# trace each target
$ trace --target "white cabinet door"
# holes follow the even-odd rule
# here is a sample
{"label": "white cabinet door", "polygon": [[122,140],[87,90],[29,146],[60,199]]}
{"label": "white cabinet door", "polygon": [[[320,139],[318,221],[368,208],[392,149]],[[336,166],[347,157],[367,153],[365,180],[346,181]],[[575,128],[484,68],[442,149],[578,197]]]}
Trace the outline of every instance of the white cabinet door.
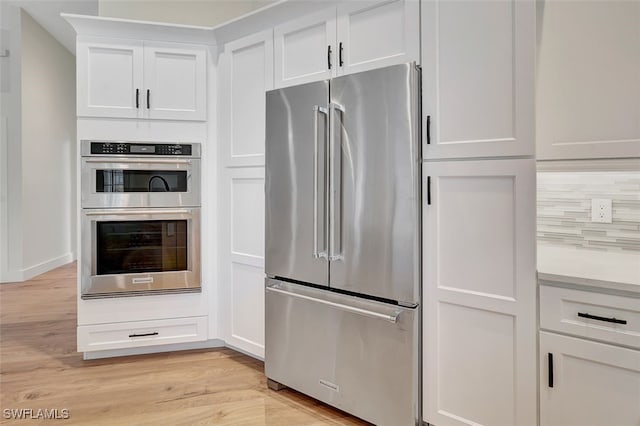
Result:
{"label": "white cabinet door", "polygon": [[206,54],[205,48],[187,48],[169,44],[155,44],[145,43],[144,52],[144,77],[145,89],[143,101],[147,117],[155,119],[206,120],[207,93]]}
{"label": "white cabinet door", "polygon": [[531,156],[535,153],[534,130],[535,38],[535,12],[533,0],[508,0],[502,1],[481,0],[477,1],[422,1],[423,131],[423,156],[428,159],[515,156]]}
{"label": "white cabinet door", "polygon": [[221,154],[224,158],[224,166],[264,166],[265,141],[266,91],[273,89],[273,32],[269,30],[226,44],[225,46],[219,97],[224,100],[220,108],[220,140],[224,142],[221,146]]}
{"label": "white cabinet door", "polygon": [[77,116],[129,118],[136,118],[142,114],[143,68],[143,42],[103,39],[79,38],[77,44]]}
{"label": "white cabinet door", "polygon": [[338,18],[337,29],[337,59],[338,71],[340,75],[353,73],[411,61],[419,62],[420,58],[419,45],[420,41],[419,20],[419,2],[415,0],[393,0],[382,2],[346,2],[338,4],[337,13]]}
{"label": "white cabinet door", "polygon": [[517,159],[477,161],[425,162],[423,166],[423,272],[423,404],[424,420],[434,425],[537,425],[536,384],[536,352],[535,191],[535,160]]}
{"label": "white cabinet door", "polygon": [[540,332],[540,426],[599,426],[604,425],[619,426],[640,424],[640,351],[544,332]]}
{"label": "white cabinet door", "polygon": [[619,1],[609,2],[589,1],[569,2],[545,2],[540,26],[538,58],[537,117],[537,158],[546,160],[635,157],[640,157],[640,1]]}
{"label": "white cabinet door", "polygon": [[273,32],[268,30],[226,44],[220,62],[219,88],[219,157],[219,219],[219,236],[221,301],[223,335],[227,344],[260,358],[264,357],[264,171],[265,135],[265,91],[273,89]]}
{"label": "white cabinet door", "polygon": [[337,66],[336,61],[336,8],[329,8],[328,10],[304,17],[294,21],[275,27],[274,32],[275,56],[275,87],[279,88],[289,86],[331,78],[336,75]]}

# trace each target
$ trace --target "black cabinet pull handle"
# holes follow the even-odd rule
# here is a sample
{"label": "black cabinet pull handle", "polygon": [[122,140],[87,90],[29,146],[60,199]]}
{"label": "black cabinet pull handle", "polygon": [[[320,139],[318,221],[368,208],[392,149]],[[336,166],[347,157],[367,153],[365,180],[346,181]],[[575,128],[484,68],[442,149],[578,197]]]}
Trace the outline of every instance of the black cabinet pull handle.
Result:
{"label": "black cabinet pull handle", "polygon": [[146,97],[147,109],[150,109],[150,91],[151,90],[147,89]]}
{"label": "black cabinet pull handle", "polygon": [[129,337],[129,338],[140,337],[155,336],[160,334],[157,332],[152,332],[150,333],[130,334]]}
{"label": "black cabinet pull handle", "polygon": [[139,107],[139,90],[137,87],[136,92],[136,109],[140,108]]}
{"label": "black cabinet pull handle", "polygon": [[552,353],[548,353],[548,387],[553,388],[554,386],[554,379],[553,360],[553,355]]}
{"label": "black cabinet pull handle", "polygon": [[619,324],[627,324],[627,322],[628,321],[615,318],[610,318],[594,315],[587,313],[578,312],[577,316],[579,317],[601,321]]}
{"label": "black cabinet pull handle", "polygon": [[339,44],[339,66],[342,67],[343,65],[343,44],[341,41]]}
{"label": "black cabinet pull handle", "polygon": [[428,115],[426,121],[426,143],[430,145],[431,139],[430,135],[431,131],[431,117],[432,116]]}
{"label": "black cabinet pull handle", "polygon": [[328,45],[327,54],[327,60],[328,68],[330,71],[332,67],[331,58],[331,54],[332,52],[331,45]]}
{"label": "black cabinet pull handle", "polygon": [[430,205],[431,205],[431,177],[429,176],[427,176],[427,204]]}

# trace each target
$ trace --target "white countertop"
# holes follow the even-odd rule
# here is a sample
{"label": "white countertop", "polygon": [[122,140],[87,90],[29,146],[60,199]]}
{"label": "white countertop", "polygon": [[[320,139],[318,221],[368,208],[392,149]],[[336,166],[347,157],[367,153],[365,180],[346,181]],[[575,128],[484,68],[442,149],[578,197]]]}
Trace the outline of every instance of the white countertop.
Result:
{"label": "white countertop", "polygon": [[539,280],[552,281],[608,289],[636,292],[640,293],[640,253],[628,252],[608,252],[557,246],[538,242],[537,251],[537,268]]}

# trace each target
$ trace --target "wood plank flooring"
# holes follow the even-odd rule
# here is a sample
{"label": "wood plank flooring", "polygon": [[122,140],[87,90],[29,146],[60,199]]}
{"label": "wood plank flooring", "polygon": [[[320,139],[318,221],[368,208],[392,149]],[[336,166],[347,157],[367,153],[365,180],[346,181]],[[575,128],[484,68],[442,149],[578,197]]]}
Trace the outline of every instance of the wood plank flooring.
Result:
{"label": "wood plank flooring", "polygon": [[262,362],[228,349],[197,350],[86,361],[76,351],[76,265],[70,264],[23,283],[0,284],[0,424],[28,424],[42,421],[5,419],[4,409],[33,409],[35,415],[38,409],[69,409],[69,419],[48,421],[53,424],[126,425],[318,425],[362,425],[366,423],[291,390],[277,392],[267,389]]}

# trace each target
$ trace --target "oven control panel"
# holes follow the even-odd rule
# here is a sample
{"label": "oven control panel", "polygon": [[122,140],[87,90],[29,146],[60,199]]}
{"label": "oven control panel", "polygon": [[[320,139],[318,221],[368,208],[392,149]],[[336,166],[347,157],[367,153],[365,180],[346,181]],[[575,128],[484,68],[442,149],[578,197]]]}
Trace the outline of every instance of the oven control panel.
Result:
{"label": "oven control panel", "polygon": [[192,144],[159,144],[141,143],[119,142],[91,142],[91,154],[122,155],[156,155],[179,156],[192,156]]}

